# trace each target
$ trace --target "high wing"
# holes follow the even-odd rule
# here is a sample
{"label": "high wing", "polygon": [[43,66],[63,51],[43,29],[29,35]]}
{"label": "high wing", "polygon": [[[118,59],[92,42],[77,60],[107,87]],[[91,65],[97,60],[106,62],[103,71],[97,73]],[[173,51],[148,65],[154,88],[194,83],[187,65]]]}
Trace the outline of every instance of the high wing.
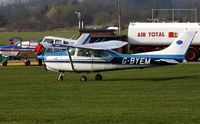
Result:
{"label": "high wing", "polygon": [[111,41],[101,42],[89,44],[79,45],[71,45],[71,47],[81,48],[82,49],[86,49],[101,50],[107,50],[120,48],[128,44],[127,43],[127,42],[120,41],[116,40],[109,40]]}

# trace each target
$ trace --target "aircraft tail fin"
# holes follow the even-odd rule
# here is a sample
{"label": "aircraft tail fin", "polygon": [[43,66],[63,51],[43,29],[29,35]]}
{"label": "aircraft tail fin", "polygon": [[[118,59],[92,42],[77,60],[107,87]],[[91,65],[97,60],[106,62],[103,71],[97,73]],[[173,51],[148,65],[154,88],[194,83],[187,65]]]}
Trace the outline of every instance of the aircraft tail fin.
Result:
{"label": "aircraft tail fin", "polygon": [[74,45],[74,46],[87,44],[90,40],[91,38],[91,34],[87,33],[83,33],[77,40],[73,45]]}
{"label": "aircraft tail fin", "polygon": [[161,54],[174,54],[181,55],[185,55],[188,49],[194,38],[197,33],[197,31],[188,31],[186,28],[179,36],[170,46],[165,49],[160,51]]}
{"label": "aircraft tail fin", "polygon": [[188,31],[186,28],[179,36],[176,40],[175,38],[175,42],[174,40],[171,45],[164,49],[163,50],[151,52],[141,53],[142,54],[148,55],[149,54],[164,55],[183,55],[185,56],[188,49],[198,31]]}

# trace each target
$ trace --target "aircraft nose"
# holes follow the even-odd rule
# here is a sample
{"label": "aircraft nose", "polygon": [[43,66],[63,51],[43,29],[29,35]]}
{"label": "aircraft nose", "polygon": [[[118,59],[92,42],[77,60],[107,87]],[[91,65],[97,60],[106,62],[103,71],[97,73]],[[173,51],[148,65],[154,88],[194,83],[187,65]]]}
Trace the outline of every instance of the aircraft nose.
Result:
{"label": "aircraft nose", "polygon": [[44,55],[40,55],[36,58],[43,60],[45,60],[46,57]]}

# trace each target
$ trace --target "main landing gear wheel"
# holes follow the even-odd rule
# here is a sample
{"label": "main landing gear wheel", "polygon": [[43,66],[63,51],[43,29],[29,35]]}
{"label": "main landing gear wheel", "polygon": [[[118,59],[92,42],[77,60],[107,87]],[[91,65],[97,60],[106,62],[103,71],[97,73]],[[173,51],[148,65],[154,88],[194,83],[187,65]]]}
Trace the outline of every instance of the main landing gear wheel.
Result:
{"label": "main landing gear wheel", "polygon": [[197,61],[199,59],[199,55],[197,50],[193,48],[189,48],[186,55],[186,60],[189,61]]}
{"label": "main landing gear wheel", "polygon": [[3,61],[2,64],[2,66],[7,66],[8,62],[7,61]]}
{"label": "main landing gear wheel", "polygon": [[31,63],[30,60],[25,60],[25,66],[30,66]]}
{"label": "main landing gear wheel", "polygon": [[96,80],[102,80],[102,75],[100,74],[96,74],[95,79]]}
{"label": "main landing gear wheel", "polygon": [[64,79],[64,73],[60,73],[58,77],[57,78],[58,81],[63,81]]}
{"label": "main landing gear wheel", "polygon": [[87,81],[87,77],[84,75],[83,74],[80,78],[80,80],[81,82],[86,81]]}

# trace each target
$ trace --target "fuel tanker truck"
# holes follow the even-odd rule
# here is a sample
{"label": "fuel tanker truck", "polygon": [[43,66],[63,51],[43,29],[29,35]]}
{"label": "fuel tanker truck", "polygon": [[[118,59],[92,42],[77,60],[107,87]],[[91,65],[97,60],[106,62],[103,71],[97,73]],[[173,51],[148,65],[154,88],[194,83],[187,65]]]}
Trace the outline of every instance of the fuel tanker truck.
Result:
{"label": "fuel tanker truck", "polygon": [[[130,23],[128,29],[128,40],[130,47],[130,51],[136,53],[152,51],[159,50],[164,48],[170,45],[179,35],[186,27],[189,30],[200,30],[200,26],[199,23],[177,23],[173,22],[175,23]],[[196,61],[199,59],[200,55],[200,33],[199,31],[188,50],[186,57],[186,60],[191,61]]]}

